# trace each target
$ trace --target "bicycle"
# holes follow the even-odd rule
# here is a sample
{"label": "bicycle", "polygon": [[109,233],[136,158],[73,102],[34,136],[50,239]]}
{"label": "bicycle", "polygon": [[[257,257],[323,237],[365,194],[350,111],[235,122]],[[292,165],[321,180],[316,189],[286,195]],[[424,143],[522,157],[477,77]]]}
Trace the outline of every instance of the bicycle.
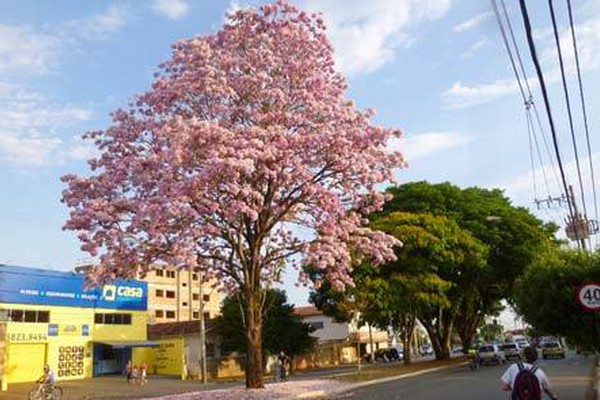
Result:
{"label": "bicycle", "polygon": [[63,389],[56,385],[51,386],[49,391],[45,388],[40,389],[39,387],[31,389],[29,393],[29,400],[61,400],[63,395]]}

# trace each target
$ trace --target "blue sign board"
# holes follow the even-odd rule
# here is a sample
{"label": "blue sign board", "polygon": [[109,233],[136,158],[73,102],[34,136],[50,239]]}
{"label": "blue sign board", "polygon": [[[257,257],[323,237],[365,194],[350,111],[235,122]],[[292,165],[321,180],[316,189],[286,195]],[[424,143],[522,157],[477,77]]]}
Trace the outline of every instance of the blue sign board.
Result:
{"label": "blue sign board", "polygon": [[49,324],[48,327],[48,336],[58,336],[58,324]]}
{"label": "blue sign board", "polygon": [[89,325],[85,324],[83,324],[82,327],[82,336],[89,336]]}
{"label": "blue sign board", "polygon": [[85,276],[73,273],[12,266],[0,265],[0,303],[32,304],[62,306],[114,309],[133,310],[147,310],[147,283],[134,280],[117,280],[101,287],[84,290]]}

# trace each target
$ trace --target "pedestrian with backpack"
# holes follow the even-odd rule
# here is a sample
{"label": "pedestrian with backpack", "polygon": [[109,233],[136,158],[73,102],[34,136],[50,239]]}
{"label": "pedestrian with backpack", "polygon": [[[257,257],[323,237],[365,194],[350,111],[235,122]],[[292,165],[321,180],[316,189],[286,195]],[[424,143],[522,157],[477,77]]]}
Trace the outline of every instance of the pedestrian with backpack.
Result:
{"label": "pedestrian with backpack", "polygon": [[542,400],[544,392],[553,400],[558,400],[558,396],[551,391],[549,381],[545,373],[535,363],[538,357],[536,348],[530,347],[526,347],[523,352],[525,362],[519,362],[510,366],[506,371],[501,378],[502,384],[502,390],[511,391],[511,400]]}

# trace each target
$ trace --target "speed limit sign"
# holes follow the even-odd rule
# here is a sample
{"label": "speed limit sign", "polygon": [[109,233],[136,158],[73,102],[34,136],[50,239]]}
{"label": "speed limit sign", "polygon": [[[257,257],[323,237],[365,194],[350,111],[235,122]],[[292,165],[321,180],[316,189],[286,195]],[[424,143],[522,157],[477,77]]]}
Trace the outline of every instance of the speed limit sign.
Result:
{"label": "speed limit sign", "polygon": [[578,288],[577,295],[577,300],[583,307],[587,311],[600,311],[600,283],[585,283]]}

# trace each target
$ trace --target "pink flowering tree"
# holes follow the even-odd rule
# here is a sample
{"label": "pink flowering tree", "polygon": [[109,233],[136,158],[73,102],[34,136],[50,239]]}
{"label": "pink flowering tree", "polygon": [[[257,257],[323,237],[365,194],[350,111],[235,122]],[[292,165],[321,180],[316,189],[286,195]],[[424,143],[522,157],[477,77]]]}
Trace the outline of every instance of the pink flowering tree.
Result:
{"label": "pink flowering tree", "polygon": [[245,386],[252,388],[264,387],[261,343],[263,311],[266,289],[281,278],[283,267],[310,264],[323,271],[323,276],[337,289],[352,284],[350,276],[354,264],[367,258],[378,265],[394,258],[395,238],[368,228],[365,215],[382,207],[386,197],[375,186],[392,179],[393,170],[404,165],[401,154],[386,149],[387,140],[400,132],[371,124],[372,111],[360,111],[343,95],[347,87],[344,79],[334,68],[333,51],[320,16],[308,14],[280,0],[272,5],[235,12],[217,34],[175,42],[171,59],[161,65],[151,89],[134,100],[127,109],[114,111],[112,125],[107,129],[83,135],[94,142],[100,154],[89,161],[91,173],[85,177],[70,175],[62,177],[68,186],[62,198],[71,210],[65,229],[77,231],[84,250],[101,261],[90,279],[97,284],[118,277],[136,277],[160,261],[181,267],[199,269],[230,292],[239,293],[246,307],[243,314],[248,346]]}

